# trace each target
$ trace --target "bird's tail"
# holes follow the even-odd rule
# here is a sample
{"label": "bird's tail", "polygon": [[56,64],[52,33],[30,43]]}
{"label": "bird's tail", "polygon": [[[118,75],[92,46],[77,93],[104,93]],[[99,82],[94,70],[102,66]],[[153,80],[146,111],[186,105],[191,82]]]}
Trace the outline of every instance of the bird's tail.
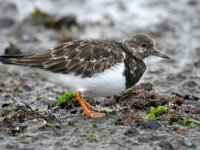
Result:
{"label": "bird's tail", "polygon": [[0,56],[0,63],[5,64],[14,64],[13,59],[16,59],[24,57],[25,56],[19,55],[21,56]]}
{"label": "bird's tail", "polygon": [[33,53],[29,55],[18,55],[12,56],[14,55],[10,56],[0,56],[0,63],[7,64],[19,65],[33,67],[39,68],[43,68],[44,67],[43,64],[44,62],[49,60],[51,57],[52,59],[51,50],[46,50],[48,51],[45,51]]}

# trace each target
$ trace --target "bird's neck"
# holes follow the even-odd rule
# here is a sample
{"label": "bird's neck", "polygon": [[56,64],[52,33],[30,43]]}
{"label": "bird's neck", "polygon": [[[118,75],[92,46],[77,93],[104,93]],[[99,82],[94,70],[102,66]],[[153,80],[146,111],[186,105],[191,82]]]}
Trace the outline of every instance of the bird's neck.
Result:
{"label": "bird's neck", "polygon": [[143,61],[143,60],[138,59],[134,59],[127,54],[126,54],[124,62],[125,64],[125,68],[124,73],[126,80],[126,88],[129,88],[136,84],[140,79],[142,76],[146,68],[146,66],[144,62]]}

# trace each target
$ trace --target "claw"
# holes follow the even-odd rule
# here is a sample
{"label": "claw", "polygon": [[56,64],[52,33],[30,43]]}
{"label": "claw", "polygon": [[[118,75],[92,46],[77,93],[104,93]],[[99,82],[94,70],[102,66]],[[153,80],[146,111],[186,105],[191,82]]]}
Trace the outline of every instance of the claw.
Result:
{"label": "claw", "polygon": [[93,108],[92,106],[81,97],[81,93],[80,92],[76,92],[74,95],[77,100],[78,100],[80,104],[83,109],[83,113],[86,117],[91,118],[101,118],[105,116],[105,114],[100,112],[92,112]]}
{"label": "claw", "polygon": [[105,116],[105,114],[100,112],[91,112],[91,110],[88,114],[82,113],[89,118],[95,118],[93,119],[97,118],[101,118]]}

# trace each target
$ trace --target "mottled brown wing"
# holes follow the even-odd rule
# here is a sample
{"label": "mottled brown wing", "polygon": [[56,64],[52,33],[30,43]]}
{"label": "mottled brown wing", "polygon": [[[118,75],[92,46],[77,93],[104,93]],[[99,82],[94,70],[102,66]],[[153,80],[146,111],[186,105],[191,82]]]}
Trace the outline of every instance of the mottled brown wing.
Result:
{"label": "mottled brown wing", "polygon": [[34,53],[31,55],[18,59],[13,59],[13,62],[17,64],[26,65],[33,67],[43,68],[43,69],[51,71],[57,73],[61,73],[65,74],[69,73],[73,73],[76,75],[80,75],[83,77],[90,77],[95,73],[103,72],[106,68],[110,68],[113,65],[122,61],[122,57],[123,57],[121,48],[120,47],[118,42],[111,40],[97,40],[99,39],[93,40],[89,39],[87,40],[79,40],[66,43],[53,49],[48,50],[46,51]]}

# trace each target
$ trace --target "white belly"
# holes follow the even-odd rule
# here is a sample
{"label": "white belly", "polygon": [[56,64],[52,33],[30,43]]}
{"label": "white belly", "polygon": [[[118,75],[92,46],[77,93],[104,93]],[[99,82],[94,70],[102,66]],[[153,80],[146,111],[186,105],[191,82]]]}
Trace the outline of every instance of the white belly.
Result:
{"label": "white belly", "polygon": [[125,90],[125,76],[123,75],[124,71],[124,67],[125,68],[123,63],[119,63],[117,64],[109,69],[110,70],[106,70],[102,73],[98,73],[94,74],[91,78],[82,78],[79,76],[75,76],[72,74],[65,74],[49,73],[50,76],[52,81],[54,82],[58,82],[58,83],[63,85],[70,90],[75,91],[79,91],[83,93],[83,95],[93,97],[102,97],[111,96],[115,94],[117,94]]}

